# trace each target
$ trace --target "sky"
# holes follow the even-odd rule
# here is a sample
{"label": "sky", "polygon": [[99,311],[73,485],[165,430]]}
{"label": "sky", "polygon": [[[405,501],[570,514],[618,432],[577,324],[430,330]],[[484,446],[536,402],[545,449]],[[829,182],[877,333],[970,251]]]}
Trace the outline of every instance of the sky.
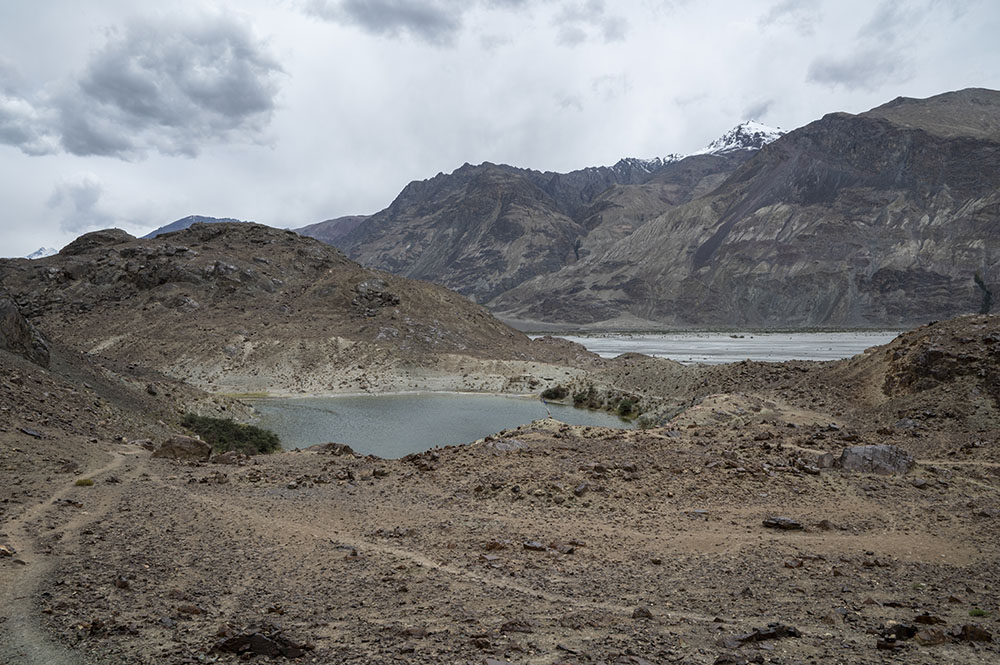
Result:
{"label": "sky", "polygon": [[899,96],[924,97],[968,87],[1000,88],[1000,3],[993,0],[392,0],[262,0],[142,2],[131,0],[0,0],[0,256],[22,256],[43,246],[59,248],[86,231],[117,226],[137,236],[189,214],[232,217],[291,229],[342,215],[373,213],[386,207],[407,183],[486,161],[560,172],[635,158],[694,152],[747,118],[790,131],[834,111],[862,112]]}

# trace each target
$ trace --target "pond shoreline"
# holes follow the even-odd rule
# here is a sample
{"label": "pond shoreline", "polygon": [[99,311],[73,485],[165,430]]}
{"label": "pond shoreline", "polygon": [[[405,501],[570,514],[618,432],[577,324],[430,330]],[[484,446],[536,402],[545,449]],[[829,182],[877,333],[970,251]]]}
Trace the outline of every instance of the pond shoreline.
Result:
{"label": "pond shoreline", "polygon": [[619,429],[632,429],[631,423],[605,411],[578,408],[556,402],[543,403],[540,399],[506,394],[466,393],[423,393],[319,397],[267,398],[249,401],[257,413],[254,424],[277,433],[286,449],[299,449],[330,442],[345,443],[361,454],[373,454],[383,458],[399,457],[447,445],[464,445],[497,433],[549,417],[569,425],[592,426]]}

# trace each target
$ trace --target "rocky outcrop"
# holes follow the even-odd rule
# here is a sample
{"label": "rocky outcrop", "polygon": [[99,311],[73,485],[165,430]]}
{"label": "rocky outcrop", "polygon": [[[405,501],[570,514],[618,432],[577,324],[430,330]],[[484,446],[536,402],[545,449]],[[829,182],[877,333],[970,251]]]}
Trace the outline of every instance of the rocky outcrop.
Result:
{"label": "rocky outcrop", "polygon": [[59,253],[65,256],[75,256],[85,254],[93,251],[126,243],[135,238],[121,229],[107,229],[87,233],[79,237],[64,247]]}
{"label": "rocky outcrop", "polygon": [[0,286],[0,349],[20,356],[43,367],[49,367],[49,345],[39,331],[25,319],[15,301]]}
{"label": "rocky outcrop", "polygon": [[208,443],[191,437],[183,436],[175,436],[166,441],[152,453],[152,457],[179,460],[187,460],[206,461],[211,457],[212,448]]}
{"label": "rocky outcrop", "polygon": [[889,445],[868,445],[866,446],[856,446],[844,449],[836,462],[836,466],[846,471],[869,473],[884,475],[906,474],[913,466],[914,462],[913,457],[903,450],[895,446]]}

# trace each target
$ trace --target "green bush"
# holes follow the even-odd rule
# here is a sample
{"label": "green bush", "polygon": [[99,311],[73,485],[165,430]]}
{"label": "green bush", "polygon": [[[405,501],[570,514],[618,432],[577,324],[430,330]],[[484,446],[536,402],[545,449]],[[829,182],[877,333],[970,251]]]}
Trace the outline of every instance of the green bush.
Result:
{"label": "green bush", "polygon": [[603,405],[602,401],[598,399],[598,397],[593,385],[588,385],[587,390],[574,393],[573,398],[574,406],[595,409],[601,408]]}
{"label": "green bush", "polygon": [[196,415],[188,412],[184,417],[181,423],[184,427],[197,434],[206,442],[210,444],[215,452],[235,451],[244,454],[272,453],[281,449],[280,439],[273,431],[235,422],[230,419],[222,419]]}
{"label": "green bush", "polygon": [[75,483],[76,486],[85,487],[94,486],[94,481],[90,478],[80,478]]}
{"label": "green bush", "polygon": [[987,611],[977,608],[969,610],[968,614],[972,617],[986,617],[989,615]]}
{"label": "green bush", "polygon": [[541,397],[545,399],[559,400],[564,398],[569,394],[569,390],[565,387],[561,385],[556,385],[558,386],[548,388],[541,393]]}
{"label": "green bush", "polygon": [[627,418],[633,415],[636,411],[636,403],[632,400],[628,398],[623,398],[618,402],[617,411],[618,415],[623,418]]}

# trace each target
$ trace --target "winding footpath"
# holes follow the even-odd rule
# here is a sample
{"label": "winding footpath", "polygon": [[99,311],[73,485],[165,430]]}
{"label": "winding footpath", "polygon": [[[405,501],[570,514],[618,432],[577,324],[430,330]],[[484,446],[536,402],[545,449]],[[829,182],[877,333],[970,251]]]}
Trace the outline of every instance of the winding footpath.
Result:
{"label": "winding footpath", "polygon": [[65,485],[40,502],[5,524],[4,529],[23,564],[8,562],[0,573],[0,608],[0,663],[24,665],[78,665],[83,662],[79,654],[53,641],[45,629],[42,616],[33,600],[46,577],[57,569],[58,555],[45,554],[38,544],[38,523],[54,511],[58,520],[66,511],[59,511],[56,503],[73,495],[81,495],[86,488],[84,508],[46,533],[47,537],[59,537],[61,548],[70,549],[87,526],[105,515],[121,492],[123,485],[100,482],[117,471],[125,472],[130,477],[137,475],[138,451],[124,448],[111,452],[111,460],[99,468],[87,469],[81,477],[95,479],[96,486],[91,488],[75,487],[72,477],[67,478]]}

